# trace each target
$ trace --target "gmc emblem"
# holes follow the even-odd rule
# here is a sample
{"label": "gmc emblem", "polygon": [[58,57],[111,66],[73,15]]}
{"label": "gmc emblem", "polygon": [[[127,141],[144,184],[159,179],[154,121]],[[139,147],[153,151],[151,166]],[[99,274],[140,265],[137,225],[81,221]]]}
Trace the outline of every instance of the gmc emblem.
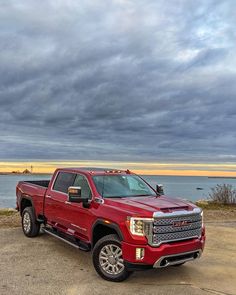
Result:
{"label": "gmc emblem", "polygon": [[185,220],[186,221],[181,221],[173,222],[173,226],[176,227],[180,227],[189,225],[191,223],[189,221]]}

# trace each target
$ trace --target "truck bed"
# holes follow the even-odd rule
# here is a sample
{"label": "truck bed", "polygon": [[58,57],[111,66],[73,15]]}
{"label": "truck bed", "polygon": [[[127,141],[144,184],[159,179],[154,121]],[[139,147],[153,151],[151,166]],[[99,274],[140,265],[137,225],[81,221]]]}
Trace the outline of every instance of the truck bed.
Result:
{"label": "truck bed", "polygon": [[33,181],[23,181],[24,183],[28,183],[44,187],[48,188],[50,181],[51,180],[37,180]]}
{"label": "truck bed", "polygon": [[34,208],[38,214],[43,214],[43,206],[44,198],[46,194],[50,181],[48,180],[38,180],[34,181],[20,181],[17,186],[16,188],[17,202],[17,208],[20,208],[21,200],[23,197],[28,198],[30,198],[33,204]]}

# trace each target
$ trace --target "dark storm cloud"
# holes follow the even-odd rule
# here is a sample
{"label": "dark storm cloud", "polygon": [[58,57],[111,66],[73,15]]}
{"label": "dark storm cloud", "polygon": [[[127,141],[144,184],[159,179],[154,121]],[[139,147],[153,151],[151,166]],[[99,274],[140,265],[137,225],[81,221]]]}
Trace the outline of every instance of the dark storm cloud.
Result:
{"label": "dark storm cloud", "polygon": [[3,1],[0,10],[0,103],[1,108],[0,125],[0,158],[4,160],[9,159],[88,159],[148,161],[231,161],[235,159],[236,79],[235,37],[236,15],[234,1],[136,1],[115,0],[111,1]]}

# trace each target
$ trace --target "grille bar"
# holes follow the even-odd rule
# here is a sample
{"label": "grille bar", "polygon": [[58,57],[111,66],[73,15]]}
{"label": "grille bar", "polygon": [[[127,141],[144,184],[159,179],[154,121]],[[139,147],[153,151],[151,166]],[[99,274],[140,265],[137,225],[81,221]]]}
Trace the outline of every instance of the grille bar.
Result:
{"label": "grille bar", "polygon": [[201,228],[202,221],[199,221],[191,223],[188,225],[176,227],[173,227],[173,225],[161,226],[154,226],[153,229],[153,233],[157,234],[158,232],[159,234],[166,233],[170,233],[182,231],[187,231]]}
{"label": "grille bar", "polygon": [[201,221],[201,215],[199,214],[195,214],[191,216],[178,216],[170,218],[156,219],[154,221],[154,225],[160,226],[165,225],[171,225],[176,221],[183,220],[191,222],[196,222]]}
{"label": "grille bar", "polygon": [[202,226],[202,219],[201,212],[202,212],[200,208],[196,208],[192,211],[180,211],[182,212],[175,211],[171,213],[155,212],[154,215],[154,220],[151,226],[149,233],[148,239],[150,244],[154,246],[158,246],[164,243],[175,242],[190,239],[197,238],[201,236]]}
{"label": "grille bar", "polygon": [[177,232],[173,233],[159,234],[154,234],[153,237],[153,243],[159,245],[163,243],[172,242],[180,240],[189,239],[196,237],[199,237],[201,233],[201,230],[197,229],[194,229],[196,230]]}

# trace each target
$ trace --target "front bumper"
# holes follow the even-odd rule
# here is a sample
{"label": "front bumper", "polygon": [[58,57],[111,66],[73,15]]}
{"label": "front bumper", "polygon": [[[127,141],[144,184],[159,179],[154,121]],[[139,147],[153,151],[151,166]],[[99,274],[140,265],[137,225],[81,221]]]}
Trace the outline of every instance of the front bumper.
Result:
{"label": "front bumper", "polygon": [[[123,258],[125,262],[126,268],[134,270],[150,268],[165,267],[171,265],[182,263],[188,261],[193,260],[200,257],[204,248],[205,242],[205,235],[203,235],[198,239],[194,239],[186,241],[181,241],[173,243],[162,244],[161,246],[157,247],[152,247],[149,245],[139,245],[122,242],[122,246]],[[140,260],[136,259],[136,247],[144,248],[144,257]]]}

